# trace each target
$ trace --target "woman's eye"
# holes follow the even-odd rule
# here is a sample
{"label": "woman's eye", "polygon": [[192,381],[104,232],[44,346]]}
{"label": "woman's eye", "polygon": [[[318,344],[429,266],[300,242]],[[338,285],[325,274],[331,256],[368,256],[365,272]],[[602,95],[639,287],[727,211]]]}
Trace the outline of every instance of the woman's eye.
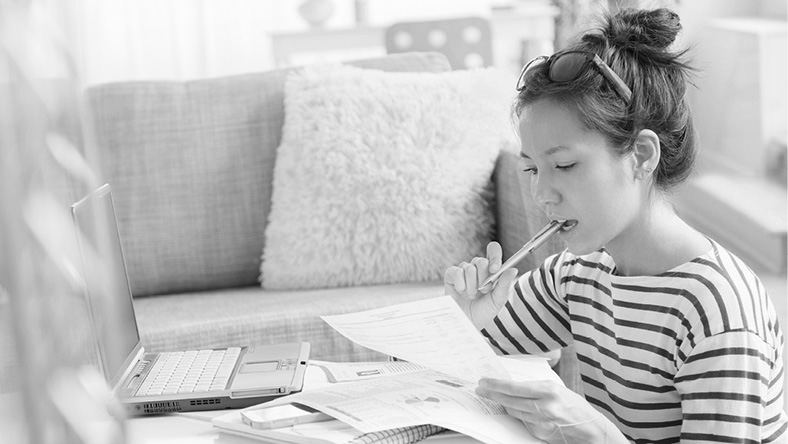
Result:
{"label": "woman's eye", "polygon": [[532,167],[527,167],[523,169],[523,172],[532,174],[533,175],[537,174],[538,172],[537,168],[534,166]]}
{"label": "woman's eye", "polygon": [[577,164],[575,163],[570,163],[572,164],[560,165],[556,165],[556,168],[563,171],[570,170]]}

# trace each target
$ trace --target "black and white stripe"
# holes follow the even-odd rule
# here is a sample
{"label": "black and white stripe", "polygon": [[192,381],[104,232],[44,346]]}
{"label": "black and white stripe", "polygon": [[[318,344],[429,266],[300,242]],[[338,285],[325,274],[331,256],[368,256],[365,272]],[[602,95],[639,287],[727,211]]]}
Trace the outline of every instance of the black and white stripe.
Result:
{"label": "black and white stripe", "polygon": [[775,442],[788,436],[782,395],[784,376],[782,355],[783,341],[775,310],[758,278],[743,262],[714,241],[711,252],[658,276],[629,277],[615,275],[615,263],[605,250],[580,257],[565,252],[550,258],[539,268],[523,275],[514,286],[508,302],[490,326],[481,332],[500,353],[540,353],[573,343],[577,352],[586,399],[615,423],[630,440],[635,443],[748,442]]}

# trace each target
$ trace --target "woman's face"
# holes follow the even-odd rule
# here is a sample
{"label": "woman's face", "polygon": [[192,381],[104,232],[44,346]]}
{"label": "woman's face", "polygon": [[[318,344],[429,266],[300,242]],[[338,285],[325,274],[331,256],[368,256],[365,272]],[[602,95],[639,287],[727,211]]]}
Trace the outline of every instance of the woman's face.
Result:
{"label": "woman's face", "polygon": [[571,252],[578,255],[586,254],[598,250],[601,246],[614,247],[618,243],[625,242],[643,203],[641,184],[635,180],[635,161],[632,155],[621,157],[614,154],[606,139],[601,134],[587,129],[573,112],[551,100],[541,100],[522,108],[519,127],[522,145],[521,152],[523,171],[531,176],[531,190],[534,200],[550,219],[562,219],[578,221],[576,225],[570,229],[558,233]]}

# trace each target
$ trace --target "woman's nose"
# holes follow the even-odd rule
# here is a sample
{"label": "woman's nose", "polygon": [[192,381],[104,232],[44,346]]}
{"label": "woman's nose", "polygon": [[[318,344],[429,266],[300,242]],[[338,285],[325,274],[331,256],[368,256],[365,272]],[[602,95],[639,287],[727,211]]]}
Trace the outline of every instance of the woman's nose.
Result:
{"label": "woman's nose", "polygon": [[535,201],[540,208],[545,209],[549,205],[556,205],[560,200],[560,195],[554,187],[547,180],[542,177],[537,177],[532,184],[532,194]]}

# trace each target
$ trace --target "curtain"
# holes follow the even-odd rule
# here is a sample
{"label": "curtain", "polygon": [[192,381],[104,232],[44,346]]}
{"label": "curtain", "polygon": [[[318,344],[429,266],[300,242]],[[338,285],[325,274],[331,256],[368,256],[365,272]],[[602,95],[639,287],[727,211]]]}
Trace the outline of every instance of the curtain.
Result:
{"label": "curtain", "polygon": [[85,85],[117,81],[155,79],[183,80],[265,70],[271,68],[269,31],[279,26],[281,17],[288,17],[295,4],[290,0],[75,0],[78,5],[74,18],[78,36],[78,65]]}

